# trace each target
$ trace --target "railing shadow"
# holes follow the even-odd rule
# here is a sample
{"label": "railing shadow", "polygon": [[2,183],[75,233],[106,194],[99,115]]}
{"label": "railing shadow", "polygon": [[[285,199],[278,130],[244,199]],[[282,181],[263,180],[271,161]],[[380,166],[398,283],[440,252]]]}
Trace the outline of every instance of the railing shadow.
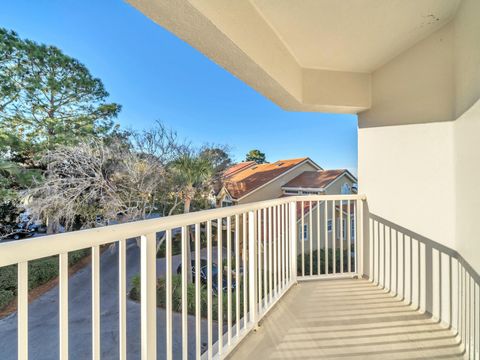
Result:
{"label": "railing shadow", "polygon": [[364,241],[366,254],[364,254],[365,266],[364,271],[372,282],[388,291],[417,310],[431,315],[436,322],[442,323],[455,332],[468,358],[474,358],[479,351],[480,336],[478,332],[480,308],[480,276],[458,252],[410,230],[381,217],[370,213],[366,220],[367,232]]}

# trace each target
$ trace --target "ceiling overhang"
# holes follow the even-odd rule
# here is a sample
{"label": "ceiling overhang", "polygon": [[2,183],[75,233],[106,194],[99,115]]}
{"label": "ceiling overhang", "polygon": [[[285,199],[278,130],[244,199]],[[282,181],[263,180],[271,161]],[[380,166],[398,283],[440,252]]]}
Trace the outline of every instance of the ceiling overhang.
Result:
{"label": "ceiling overhang", "polygon": [[235,1],[213,0],[127,0],[151,19],[200,51],[221,66],[285,109],[299,111],[313,111],[339,113],[356,113],[371,108],[372,73],[393,58],[448,23],[454,15],[460,0],[305,0],[301,1],[283,0],[241,0]]}

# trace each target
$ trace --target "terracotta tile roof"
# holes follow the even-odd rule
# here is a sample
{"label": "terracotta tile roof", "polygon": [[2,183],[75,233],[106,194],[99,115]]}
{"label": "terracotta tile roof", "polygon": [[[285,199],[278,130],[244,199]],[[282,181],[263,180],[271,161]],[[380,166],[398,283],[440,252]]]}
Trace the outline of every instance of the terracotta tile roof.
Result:
{"label": "terracotta tile roof", "polygon": [[246,169],[256,164],[254,161],[250,161],[246,162],[242,162],[235,164],[228,168],[227,168],[223,174],[223,178],[227,178],[233,175],[233,174]]}
{"label": "terracotta tile roof", "polygon": [[230,175],[224,180],[224,186],[229,193],[234,199],[238,199],[246,195],[259,187],[272,180],[301,163],[307,160],[308,156],[303,158],[282,160],[273,163],[263,164],[259,164],[252,166],[247,166],[242,170],[233,172],[228,169],[226,170]]}
{"label": "terracotta tile roof", "polygon": [[333,170],[306,171],[302,173],[281,187],[302,188],[324,188],[332,182],[341,175],[348,171],[345,169],[337,169]]}

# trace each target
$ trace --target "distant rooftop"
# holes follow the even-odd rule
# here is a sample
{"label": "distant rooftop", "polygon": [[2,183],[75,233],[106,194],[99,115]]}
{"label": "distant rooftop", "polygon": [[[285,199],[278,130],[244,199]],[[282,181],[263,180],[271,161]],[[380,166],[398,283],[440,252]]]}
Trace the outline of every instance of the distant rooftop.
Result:
{"label": "distant rooftop", "polygon": [[305,171],[281,187],[288,188],[324,188],[334,181],[343,174],[347,173],[354,178],[348,171],[347,169],[336,169],[332,170]]}
{"label": "distant rooftop", "polygon": [[244,196],[263,185],[276,178],[287,171],[300,164],[307,161],[312,161],[307,157],[294,159],[280,160],[273,163],[259,164],[250,164],[253,162],[245,162],[237,164],[226,170],[224,177],[225,177],[224,186],[232,198],[238,199]]}

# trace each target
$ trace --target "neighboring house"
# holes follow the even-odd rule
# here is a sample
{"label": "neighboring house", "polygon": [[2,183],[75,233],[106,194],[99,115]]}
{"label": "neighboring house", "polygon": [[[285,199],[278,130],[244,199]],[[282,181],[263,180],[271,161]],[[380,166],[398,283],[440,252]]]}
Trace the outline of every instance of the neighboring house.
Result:
{"label": "neighboring house", "polygon": [[[223,207],[252,202],[272,199],[287,196],[316,194],[320,195],[349,194],[357,192],[357,179],[347,169],[324,170],[309,158],[282,160],[267,164],[257,164],[253,161],[239,163],[226,170],[223,177],[223,183],[217,194],[217,207]],[[302,208],[303,210],[303,234],[299,225],[298,242],[299,249],[302,245],[302,241],[306,243],[306,247],[310,250],[310,240],[312,244],[312,249],[317,249],[319,234],[321,247],[325,244],[325,233],[318,234],[315,221],[310,222],[310,216],[315,219],[319,216],[324,223],[324,201],[311,203],[297,204],[298,222],[302,222]],[[341,228],[344,234],[343,238],[346,242],[349,231],[352,240],[354,231],[347,228],[348,216],[348,205],[337,202],[335,206],[335,224],[332,220],[333,206],[330,202],[327,211],[327,222],[329,242],[333,241],[332,233],[335,229],[335,235],[336,247],[340,246]],[[354,229],[355,224],[350,220],[350,229]],[[354,212],[354,207],[351,203],[350,213]],[[343,213],[340,217],[340,207],[343,207]],[[319,208],[321,214],[316,214]]]}
{"label": "neighboring house", "polygon": [[283,195],[307,195],[316,194],[320,195],[333,194],[345,194],[356,193],[356,179],[347,169],[338,169],[334,170],[305,171],[282,186]]}
{"label": "neighboring house", "polygon": [[223,183],[221,188],[217,195],[217,206],[227,206],[271,199],[278,198],[284,194],[282,188],[286,184],[293,179],[304,172],[309,171],[318,171],[323,169],[308,157],[296,159],[280,160],[273,163],[263,164],[257,164],[253,161],[239,163],[226,170],[223,177]]}
{"label": "neighboring house", "polygon": [[227,169],[223,176],[223,182],[217,194],[217,206],[222,207],[258,201],[267,200],[290,195],[325,194],[343,194],[356,193],[356,179],[347,169],[324,170],[309,158],[305,158],[282,160],[266,164],[257,164],[253,161],[238,163]]}

